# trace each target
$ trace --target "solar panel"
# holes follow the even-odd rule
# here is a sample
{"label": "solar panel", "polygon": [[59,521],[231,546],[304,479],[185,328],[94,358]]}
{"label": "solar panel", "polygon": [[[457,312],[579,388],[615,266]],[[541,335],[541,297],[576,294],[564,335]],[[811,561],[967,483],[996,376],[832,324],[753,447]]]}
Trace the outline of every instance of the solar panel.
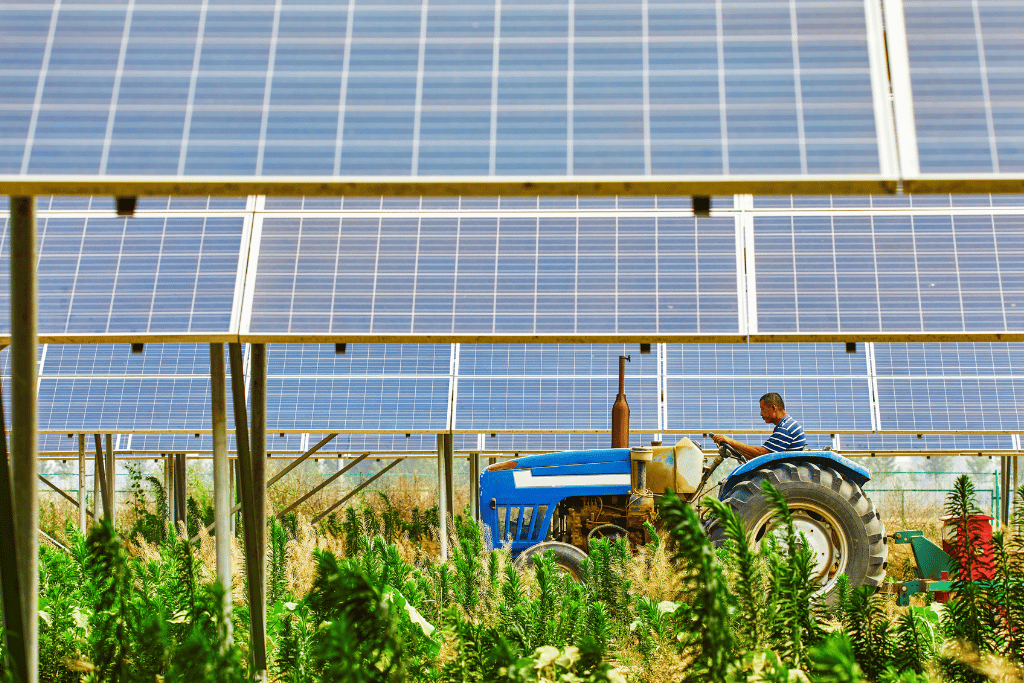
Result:
{"label": "solar panel", "polygon": [[443,176],[728,175],[891,174],[880,148],[876,110],[884,54],[862,1],[837,0],[828,4],[774,0],[696,4],[613,2],[496,3],[484,0],[449,6],[421,3],[334,3],[213,5],[197,2],[0,6],[6,50],[2,56],[0,116],[7,134],[0,149],[0,173],[160,176]]}
{"label": "solar panel", "polygon": [[[83,218],[43,217],[38,223],[38,322],[40,334],[103,333],[230,332],[243,226],[242,217],[179,217],[119,219],[103,217]],[[0,226],[0,330],[10,330],[8,222],[4,220]]]}
{"label": "solar panel", "polygon": [[1024,255],[1020,215],[951,215],[916,215],[755,217],[754,225],[759,332],[1016,332],[1024,329],[1024,282],[1019,275]]}
{"label": "solar panel", "polygon": [[732,432],[740,429],[771,430],[772,426],[764,423],[759,414],[758,400],[765,392],[776,392],[782,396],[788,412],[807,430],[873,430],[871,411],[871,388],[869,384],[865,354],[849,354],[839,345],[806,344],[722,345],[667,345],[665,385],[668,429],[725,430]]}
{"label": "solar panel", "polygon": [[344,354],[337,353],[333,344],[272,344],[267,347],[268,375],[317,377],[387,375],[430,376],[448,376],[451,358],[451,346],[447,344],[430,345],[366,344],[349,345]]}
{"label": "solar panel", "polygon": [[287,428],[313,431],[359,429],[427,429],[443,432],[446,428],[449,378],[391,377],[296,378],[267,376],[267,424],[270,431]]}
{"label": "solar panel", "polygon": [[903,0],[920,168],[922,173],[1020,173],[1024,168],[1024,149],[1019,124],[1024,111],[1019,96],[1019,85],[1024,78],[1024,54],[1020,46],[1020,35],[1024,29],[1019,4],[1010,0],[947,0],[937,3],[930,0]]}
{"label": "solar panel", "polygon": [[263,220],[249,334],[304,333],[401,336],[439,334],[529,336],[540,334],[580,335],[608,333],[736,333],[739,325],[735,262],[735,224],[733,219],[578,217],[324,217],[269,216]]}
{"label": "solar panel", "polygon": [[962,344],[958,343],[910,344],[876,344],[874,346],[874,372],[880,377],[940,377],[1014,375],[1018,368],[1024,367],[1024,346],[1018,344],[982,343]]}
{"label": "solar panel", "polygon": [[82,377],[102,375],[123,376],[163,375],[209,377],[209,346],[205,344],[150,344],[145,346],[143,353],[132,353],[130,345],[64,345],[50,344],[41,347],[43,361],[40,373],[45,376],[75,376]]}
{"label": "solar panel", "polygon": [[[38,387],[39,429],[73,432],[87,432],[97,430],[127,430],[137,429],[170,430],[210,429],[210,391],[208,378],[175,378],[153,377],[119,378],[91,378],[85,377],[64,379],[42,377]],[[233,420],[228,401],[229,423]]]}
{"label": "solar panel", "polygon": [[[874,451],[903,452],[928,451],[961,452],[967,454],[996,450],[1007,451],[1016,450],[1011,435],[942,434],[923,434],[919,437],[913,434],[884,435],[878,434],[844,434],[839,437],[841,450],[846,451]],[[872,460],[862,460],[860,463],[873,470]],[[999,467],[994,462],[992,467]]]}

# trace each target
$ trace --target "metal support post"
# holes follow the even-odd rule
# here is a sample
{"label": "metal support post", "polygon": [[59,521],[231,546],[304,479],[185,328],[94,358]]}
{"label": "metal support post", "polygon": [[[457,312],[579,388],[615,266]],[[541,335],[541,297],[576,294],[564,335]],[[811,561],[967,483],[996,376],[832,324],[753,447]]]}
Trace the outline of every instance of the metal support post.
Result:
{"label": "metal support post", "polygon": [[108,481],[105,471],[104,456],[101,442],[101,438],[99,434],[94,434],[95,455],[94,468],[94,495],[102,501],[102,506],[98,505],[96,506],[98,510],[102,509],[102,516],[108,519],[111,517],[111,502],[109,492]]}
{"label": "metal support post", "polygon": [[106,436],[106,453],[105,472],[107,480],[107,489],[109,496],[109,516],[111,524],[115,526],[116,516],[116,461],[113,446],[113,435],[109,433]]}
{"label": "metal support post", "polygon": [[235,537],[237,533],[237,524],[240,508],[240,504],[237,467],[235,459],[229,459],[231,492],[230,499],[234,504],[231,510],[231,536]]}
{"label": "metal support post", "polygon": [[253,471],[249,439],[242,347],[240,343],[229,343],[229,351],[237,456],[242,494],[243,529],[250,614],[250,649],[255,677],[261,681],[266,679],[266,667],[265,611],[263,581],[264,572],[259,563],[261,554],[257,546],[257,516],[255,508]]}
{"label": "metal support post", "polygon": [[253,498],[256,517],[256,532],[258,556],[258,566],[262,574],[263,604],[266,604],[266,552],[267,542],[266,493],[267,489],[266,472],[266,402],[267,360],[265,344],[252,344],[250,348],[250,383],[249,400],[251,408],[251,436],[250,443],[253,484]]}
{"label": "metal support post", "polygon": [[446,515],[449,520],[454,520],[455,513],[454,490],[454,466],[453,437],[452,433],[448,432],[444,434],[445,485],[446,487]]}
{"label": "metal support post", "polygon": [[[6,423],[3,407],[2,392],[2,384],[0,384],[0,555],[8,559],[0,564],[0,594],[2,594],[2,611],[4,624],[22,624],[22,601],[17,556],[19,550],[16,543],[15,524],[13,517],[13,498],[10,475]],[[19,628],[5,629],[6,643],[12,662],[16,680],[23,680],[27,679],[26,648]]]}
{"label": "metal support post", "polygon": [[161,454],[164,470],[164,478],[165,496],[167,503],[166,517],[165,521],[172,530],[174,526],[174,492],[173,461],[171,454],[165,453]]}
{"label": "metal support post", "polygon": [[11,497],[17,566],[21,599],[22,631],[25,661],[25,683],[36,683],[38,679],[38,504],[37,464],[38,456],[37,432],[38,428],[37,406],[38,359],[35,198],[30,196],[11,196],[10,201],[10,328],[11,350],[10,355],[12,422]]}
{"label": "metal support post", "polygon": [[999,482],[1000,492],[999,521],[1001,525],[1005,526],[1009,524],[1009,513],[1012,491],[1010,486],[1012,477],[1011,470],[1010,456],[1000,456],[1000,473]]}
{"label": "metal support post", "polygon": [[87,504],[86,493],[86,479],[85,466],[86,462],[85,451],[85,435],[80,433],[78,436],[79,458],[78,467],[78,489],[79,527],[80,531],[84,536],[87,532],[87,527],[88,521],[86,511]]}
{"label": "metal support post", "polygon": [[187,464],[187,458],[185,453],[178,453],[173,455],[174,461],[174,474],[175,482],[174,486],[175,496],[175,526],[182,525],[187,525],[187,488],[186,484]]}
{"label": "metal support post", "polygon": [[470,453],[469,459],[470,497],[470,507],[473,519],[479,522],[481,513],[479,503],[479,484],[481,457],[479,452]]}
{"label": "metal support post", "polygon": [[439,556],[442,561],[446,561],[448,556],[448,545],[447,512],[448,506],[446,499],[448,488],[445,482],[450,475],[447,471],[446,460],[444,456],[445,446],[445,434],[437,434],[437,445],[438,455],[437,460],[438,482],[438,503],[439,519],[438,530]]}
{"label": "metal support post", "polygon": [[[216,567],[217,577],[224,589],[223,608],[225,615],[230,615],[232,606],[231,565],[231,551],[232,537],[229,532],[231,500],[230,495],[231,487],[227,448],[226,413],[226,380],[223,343],[211,343],[209,347],[211,387],[213,471],[214,485],[214,509],[216,536]],[[229,644],[233,640],[231,630],[231,620],[229,616],[226,620],[227,630],[226,639]]]}

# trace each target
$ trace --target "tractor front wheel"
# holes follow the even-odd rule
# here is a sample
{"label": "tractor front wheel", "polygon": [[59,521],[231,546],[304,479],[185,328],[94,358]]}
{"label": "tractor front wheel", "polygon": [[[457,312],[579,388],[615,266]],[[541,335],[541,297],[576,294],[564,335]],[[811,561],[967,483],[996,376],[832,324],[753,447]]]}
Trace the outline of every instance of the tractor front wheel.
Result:
{"label": "tractor front wheel", "polygon": [[[836,470],[811,463],[777,463],[753,472],[750,478],[737,484],[724,500],[744,521],[751,543],[759,545],[767,534],[775,533],[777,523],[772,503],[761,489],[762,482],[769,480],[787,501],[798,535],[802,533],[813,561],[812,579],[819,586],[818,593],[829,603],[839,576],[846,574],[852,587],[864,585],[877,586],[884,580],[888,549],[884,540],[884,527],[873,505],[858,485],[846,479]],[[721,525],[713,517],[707,529],[710,540],[717,546],[725,541]]]}
{"label": "tractor front wheel", "polygon": [[532,567],[535,562],[539,561],[541,555],[550,550],[554,552],[556,567],[575,581],[580,581],[582,577],[582,562],[587,557],[585,553],[574,545],[552,541],[545,541],[530,547],[521,553],[516,560],[516,565],[522,568]]}

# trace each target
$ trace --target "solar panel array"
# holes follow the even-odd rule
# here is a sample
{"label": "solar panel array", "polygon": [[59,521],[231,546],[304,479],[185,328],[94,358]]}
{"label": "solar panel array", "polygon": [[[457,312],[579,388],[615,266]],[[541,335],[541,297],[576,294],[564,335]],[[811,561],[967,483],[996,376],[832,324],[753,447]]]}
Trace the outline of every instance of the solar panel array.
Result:
{"label": "solar panel array", "polygon": [[580,2],[313,2],[294,5],[264,1],[233,5],[193,0],[174,4],[118,1],[91,4],[49,3],[9,5],[0,9],[5,38],[0,56],[4,144],[0,148],[0,174],[372,175],[777,174],[881,173],[875,98],[882,83],[872,83],[871,60],[885,59],[871,38],[864,4],[858,0],[684,3],[631,0]]}
{"label": "solar panel array", "polygon": [[[179,334],[186,341],[222,340],[224,334],[239,334],[244,341],[448,342],[608,342],[627,334],[631,341],[842,341],[876,335],[907,342],[932,332],[971,341],[1021,337],[1024,325],[1024,209],[1011,207],[875,209],[722,208],[712,217],[696,218],[679,209],[637,208],[381,209],[377,209],[216,211],[149,210],[133,219],[111,217],[107,211],[42,210],[39,222],[39,331],[49,341],[70,342],[102,334],[112,341],[166,340],[160,335]],[[9,331],[9,263],[8,218],[0,219],[0,333]]]}
{"label": "solar panel array", "polygon": [[[1019,450],[1020,344],[988,341],[1024,338],[1024,206],[1022,195],[729,196],[714,197],[711,217],[693,217],[689,197],[472,197],[140,198],[137,218],[114,218],[109,198],[49,196],[39,199],[39,334],[59,343],[42,347],[39,386],[43,450],[75,450],[67,432],[118,431],[126,448],[157,452],[209,449],[209,349],[210,335],[246,341],[350,341],[345,356],[328,344],[270,344],[269,450],[298,452],[328,430],[343,432],[331,447],[352,450],[434,450],[434,433],[454,429],[457,449],[541,449],[604,445],[619,353],[631,354],[627,384],[634,430],[649,435],[730,430],[758,440],[757,395],[778,390],[818,444],[857,450]],[[42,174],[70,178],[178,176],[302,177],[631,178],[825,178],[829,188],[858,180],[990,172],[1012,183],[1022,165],[1020,12],[1007,0],[720,0],[716,2],[463,0],[325,3],[111,0],[86,3],[42,1],[0,4],[0,185]],[[9,332],[9,224],[0,218],[0,333]],[[987,343],[887,344],[892,338],[926,340],[932,335]],[[142,355],[129,355],[127,341],[149,341]],[[860,340],[857,354],[847,354],[841,341]],[[828,344],[745,343],[800,339]],[[120,345],[77,346],[84,337]],[[157,345],[160,335],[191,343]],[[647,336],[653,353],[635,353]]]}
{"label": "solar panel array", "polygon": [[[633,345],[351,345],[342,356],[330,345],[269,345],[267,419],[271,453],[304,451],[327,433],[341,433],[325,452],[434,451],[434,434],[454,430],[459,450],[528,450],[607,445],[611,404],[617,391],[617,358],[628,353],[626,391],[635,441],[662,434],[667,442],[685,435],[703,443],[706,432],[732,433],[758,443],[770,428],[758,417],[757,398],[769,390],[782,394],[789,410],[809,432],[810,445],[859,451],[918,450],[1016,450],[1023,426],[1018,397],[1024,390],[1020,344],[877,344],[861,345],[855,354],[836,344],[655,344],[650,355],[641,355]],[[108,431],[122,434],[122,448],[139,452],[209,451],[209,350],[207,345],[147,345],[143,354],[132,354],[126,345],[44,346],[40,366],[40,429],[49,432],[41,445],[43,451],[75,452],[78,444],[66,434]]]}

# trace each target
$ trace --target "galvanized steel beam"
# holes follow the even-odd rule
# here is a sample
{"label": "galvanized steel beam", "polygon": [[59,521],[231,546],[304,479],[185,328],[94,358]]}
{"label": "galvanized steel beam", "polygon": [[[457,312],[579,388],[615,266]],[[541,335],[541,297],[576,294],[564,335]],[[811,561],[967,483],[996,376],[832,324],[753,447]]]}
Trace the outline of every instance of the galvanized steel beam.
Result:
{"label": "galvanized steel beam", "polygon": [[111,520],[111,499],[108,486],[108,479],[106,475],[106,469],[100,434],[94,434],[95,455],[94,468],[94,490],[98,493],[102,503],[96,505],[97,509],[102,509],[102,516]]}
{"label": "galvanized steel beam", "polygon": [[38,528],[37,439],[37,392],[38,370],[36,240],[35,198],[31,196],[11,196],[10,201],[10,265],[11,347],[10,364],[12,395],[11,471],[13,527],[17,549],[15,559],[18,572],[21,601],[21,624],[25,661],[25,683],[36,683],[38,679]]}
{"label": "galvanized steel beam", "polygon": [[[179,176],[18,174],[1,174],[0,194],[151,196],[224,196],[237,197],[251,195],[292,196],[415,197],[426,196],[449,197],[626,196],[683,195],[716,196],[736,194],[773,195],[851,195],[896,194],[900,178],[880,174],[666,175],[598,175],[555,177],[501,176],[208,176],[183,177]],[[1023,176],[1000,173],[996,179],[1010,182]],[[1024,186],[1022,181],[1014,190],[975,190],[986,192],[1021,192]]]}
{"label": "galvanized steel beam", "polygon": [[109,511],[108,515],[112,526],[116,521],[116,505],[117,501],[116,492],[116,460],[113,447],[113,441],[111,432],[106,434],[105,472],[107,487],[107,491],[109,498]]}
{"label": "galvanized steel beam", "polygon": [[446,465],[445,450],[445,434],[437,434],[437,441],[438,501],[438,530],[439,556],[442,561],[447,560],[448,552],[447,504],[448,492],[447,480],[451,475],[449,469]]}
{"label": "galvanized steel beam", "polygon": [[251,437],[250,444],[253,484],[253,501],[256,523],[257,550],[259,555],[258,564],[262,575],[263,603],[266,604],[266,535],[267,531],[266,502],[267,483],[266,478],[266,424],[267,354],[265,344],[253,344],[250,348],[250,376],[249,399],[251,410]]}
{"label": "galvanized steel beam", "polygon": [[268,487],[274,484],[311,456],[317,452],[325,445],[338,436],[338,433],[332,433],[306,451],[269,479],[267,483]]}
{"label": "galvanized steel beam", "polygon": [[369,456],[368,452],[359,456],[354,460],[303,495],[276,515],[279,519],[293,510],[299,505],[307,500],[353,468]]}
{"label": "galvanized steel beam", "polygon": [[[0,564],[0,596],[2,600],[3,623],[7,625],[14,624],[22,624],[22,595],[20,585],[18,554],[20,550],[16,541],[16,529],[13,514],[14,501],[11,486],[6,423],[2,397],[2,384],[0,384],[0,555],[8,559]],[[26,643],[22,637],[21,628],[5,628],[4,633],[12,669],[19,680],[27,680],[28,673]]]}
{"label": "galvanized steel beam", "polygon": [[322,519],[386,473],[400,463],[402,459],[396,459],[369,478],[362,482],[356,487],[342,498],[317,515],[312,521],[316,523]]}
{"label": "galvanized steel beam", "polygon": [[480,474],[481,456],[479,452],[473,452],[469,454],[469,484],[470,506],[473,519],[479,522],[480,518],[479,493],[479,480]]}
{"label": "galvanized steel beam", "polygon": [[84,515],[93,516],[93,511],[89,509],[84,505],[80,505],[79,500],[60,488],[40,473],[37,478],[48,486],[48,487],[68,501],[77,508],[79,508],[80,516]]}
{"label": "galvanized steel beam", "polygon": [[78,437],[79,460],[78,458],[78,508],[79,514],[78,519],[79,525],[79,529],[83,536],[87,533],[88,526],[86,491],[86,479],[85,466],[86,462],[85,451],[85,435],[79,432]]}
{"label": "galvanized steel beam", "polygon": [[187,455],[184,453],[177,453],[173,455],[173,473],[175,481],[174,486],[175,497],[174,512],[174,522],[176,527],[180,525],[187,528]]}
{"label": "galvanized steel beam", "polygon": [[257,546],[260,535],[257,529],[258,522],[255,497],[252,458],[250,450],[243,358],[241,345],[233,342],[229,347],[229,354],[237,452],[243,519],[243,533],[245,552],[251,635],[250,648],[254,671],[258,679],[264,680],[266,676],[266,646],[264,588],[262,584],[263,572],[259,564],[262,554]]}
{"label": "galvanized steel beam", "polygon": [[[232,576],[231,559],[232,537],[229,532],[230,524],[231,493],[230,470],[227,449],[226,412],[226,378],[224,358],[224,349],[222,344],[210,344],[211,409],[213,441],[214,518],[216,553],[216,569],[217,577],[224,590],[222,606],[226,615],[230,615],[232,604]],[[227,641],[232,642],[231,621],[229,617],[226,621],[227,627]]]}

